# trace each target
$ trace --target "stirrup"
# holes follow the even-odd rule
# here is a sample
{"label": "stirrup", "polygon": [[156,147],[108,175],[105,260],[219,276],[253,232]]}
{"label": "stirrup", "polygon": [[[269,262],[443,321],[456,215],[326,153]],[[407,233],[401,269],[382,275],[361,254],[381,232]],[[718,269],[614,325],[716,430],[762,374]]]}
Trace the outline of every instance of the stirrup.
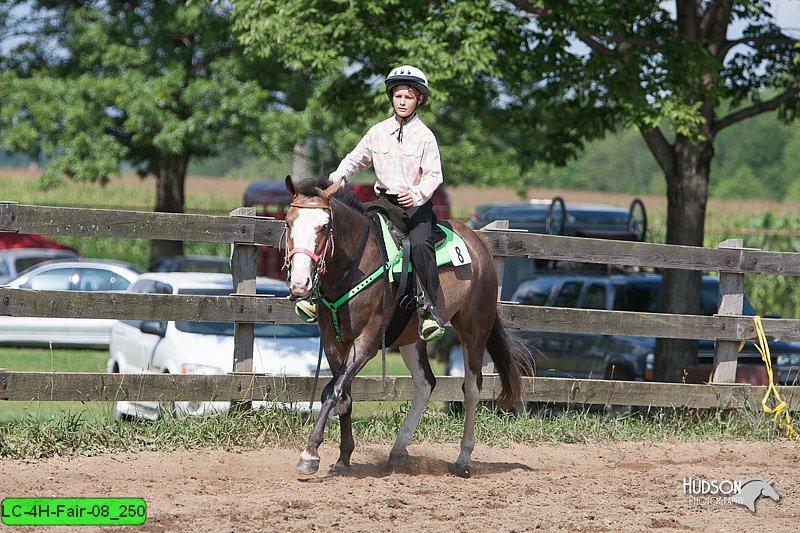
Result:
{"label": "stirrup", "polygon": [[431,342],[443,336],[445,332],[445,328],[438,323],[433,317],[428,314],[422,321],[420,336],[421,339],[427,342]]}
{"label": "stirrup", "polygon": [[304,323],[317,323],[317,313],[315,304],[306,300],[298,300],[295,304],[295,313]]}
{"label": "stirrup", "polygon": [[433,341],[443,336],[445,332],[444,322],[441,319],[433,306],[429,306],[421,318],[420,331],[420,338],[427,342]]}

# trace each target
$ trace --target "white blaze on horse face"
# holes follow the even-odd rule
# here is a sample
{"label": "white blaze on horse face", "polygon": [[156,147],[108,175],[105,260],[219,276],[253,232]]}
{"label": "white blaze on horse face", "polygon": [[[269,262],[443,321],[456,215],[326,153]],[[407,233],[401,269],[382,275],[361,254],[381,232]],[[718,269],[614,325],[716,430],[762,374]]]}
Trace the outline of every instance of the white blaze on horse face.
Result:
{"label": "white blaze on horse face", "polygon": [[[304,248],[316,254],[316,242],[318,231],[329,222],[329,214],[325,209],[303,208],[298,210],[298,214],[291,228],[291,236],[294,248]],[[313,266],[311,257],[304,253],[295,253],[291,258],[291,273],[289,287],[294,296],[307,297],[312,287],[312,270]]]}

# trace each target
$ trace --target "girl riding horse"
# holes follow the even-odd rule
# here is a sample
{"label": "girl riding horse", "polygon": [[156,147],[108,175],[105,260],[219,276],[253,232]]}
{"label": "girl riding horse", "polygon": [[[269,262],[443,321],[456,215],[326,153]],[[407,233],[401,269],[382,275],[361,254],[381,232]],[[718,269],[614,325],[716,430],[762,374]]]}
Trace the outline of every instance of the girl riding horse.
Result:
{"label": "girl riding horse", "polygon": [[[438,145],[434,135],[417,115],[417,109],[425,104],[429,96],[428,79],[420,69],[407,65],[393,69],[385,79],[386,92],[394,110],[395,115],[373,126],[357,145],[341,162],[330,178],[335,185],[345,182],[358,172],[373,167],[377,176],[376,191],[380,197],[368,209],[383,212],[401,233],[408,234],[411,244],[411,258],[424,296],[418,299],[421,317],[420,337],[429,342],[444,335],[444,324],[437,310],[439,295],[439,280],[432,239],[435,218],[430,198],[443,180]],[[307,322],[315,321],[317,309],[312,302],[301,300],[297,303],[297,314]]]}
{"label": "girl riding horse", "polygon": [[[336,308],[327,303],[318,316],[322,344],[334,376],[323,391],[321,410],[296,469],[307,474],[318,471],[320,460],[318,450],[329,414],[335,406],[339,414],[341,434],[340,455],[333,469],[348,469],[355,444],[352,433],[350,384],[353,378],[380,349],[384,333],[386,310],[395,308],[396,286],[385,287],[373,275],[385,266],[379,244],[359,203],[346,201],[348,191],[340,190],[341,181],[322,190],[308,180],[295,186],[288,176],[285,184],[294,197],[286,216],[288,283],[293,297],[306,299],[315,294],[327,302],[337,302]],[[481,387],[484,352],[488,350],[502,383],[498,403],[504,409],[520,402],[523,388],[522,376],[530,367],[530,360],[523,347],[510,338],[497,313],[498,282],[493,256],[482,238],[461,222],[451,221],[452,227],[463,239],[472,262],[460,266],[446,265],[441,268],[439,310],[442,319],[449,321],[459,331],[464,355],[464,429],[460,453],[455,462],[455,471],[459,476],[470,477],[476,413]],[[401,462],[408,457],[407,448],[436,382],[427,357],[426,342],[419,339],[417,320],[411,319],[395,342],[412,376],[414,395],[411,407],[390,453],[390,462]],[[376,282],[366,282],[371,276]]]}

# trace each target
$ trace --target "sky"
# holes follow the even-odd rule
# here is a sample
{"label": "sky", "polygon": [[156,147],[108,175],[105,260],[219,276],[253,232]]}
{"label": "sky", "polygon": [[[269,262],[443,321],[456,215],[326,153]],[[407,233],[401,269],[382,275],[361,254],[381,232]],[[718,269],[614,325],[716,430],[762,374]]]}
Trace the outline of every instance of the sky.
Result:
{"label": "sky", "polygon": [[800,0],[773,0],[772,12],[776,19],[776,23],[792,36],[800,38]]}

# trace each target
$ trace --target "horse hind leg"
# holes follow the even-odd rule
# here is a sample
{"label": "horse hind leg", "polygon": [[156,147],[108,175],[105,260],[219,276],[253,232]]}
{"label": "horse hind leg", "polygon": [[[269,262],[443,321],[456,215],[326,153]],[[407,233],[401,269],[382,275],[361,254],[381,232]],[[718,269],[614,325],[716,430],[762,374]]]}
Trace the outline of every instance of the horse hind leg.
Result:
{"label": "horse hind leg", "polygon": [[404,362],[411,372],[414,390],[414,397],[409,412],[400,429],[396,440],[390,452],[389,463],[394,464],[402,463],[408,459],[407,447],[411,442],[416,429],[436,383],[428,358],[425,342],[418,342],[412,345],[400,347],[400,351]]}
{"label": "horse hind leg", "polygon": [[475,431],[476,415],[482,384],[482,372],[483,360],[488,332],[484,332],[474,326],[467,325],[466,328],[461,328],[457,318],[454,324],[461,334],[464,360],[464,429],[461,444],[460,452],[453,466],[456,474],[460,477],[469,478],[472,473],[471,456],[475,446]]}

